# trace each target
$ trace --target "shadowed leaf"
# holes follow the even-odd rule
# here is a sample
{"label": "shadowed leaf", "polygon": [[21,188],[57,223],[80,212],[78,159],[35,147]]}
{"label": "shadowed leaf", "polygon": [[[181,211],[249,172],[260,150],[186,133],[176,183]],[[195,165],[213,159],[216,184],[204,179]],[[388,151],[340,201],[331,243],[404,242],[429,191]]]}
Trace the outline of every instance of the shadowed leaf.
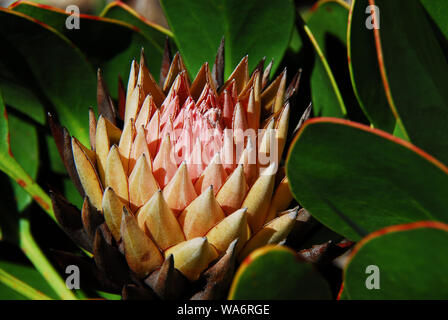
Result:
{"label": "shadowed leaf", "polygon": [[374,32],[365,27],[366,19],[366,9],[369,5],[369,0],[353,0],[350,12],[350,17],[348,27],[348,37],[347,41],[350,73],[353,88],[361,107],[370,121],[376,128],[392,133],[394,129],[396,121],[394,116],[388,104],[386,95],[383,86],[375,47]]}
{"label": "shadowed leaf", "polygon": [[31,2],[26,2],[15,5],[12,9],[25,14],[49,25],[72,41],[87,57],[95,69],[100,68],[104,71],[104,79],[110,90],[113,98],[117,98],[117,88],[116,84],[118,74],[123,76],[126,82],[129,69],[129,64],[132,59],[138,56],[141,48],[144,47],[148,50],[148,59],[150,62],[151,71],[159,70],[160,67],[164,36],[161,32],[154,30],[154,34],[157,34],[157,38],[149,38],[142,33],[141,28],[136,28],[131,24],[127,23],[125,18],[121,21],[99,17],[84,15],[80,15],[80,28],[75,30],[66,28],[66,21],[68,14],[63,10],[57,8],[43,7]]}
{"label": "shadowed leaf", "polygon": [[[64,37],[53,29],[43,24],[38,23],[23,14],[1,8],[0,13],[0,41],[5,44],[0,57],[2,68],[0,68],[0,84],[11,81],[9,74],[14,74],[16,78],[27,79],[28,87],[34,88],[40,92],[44,106],[56,110],[61,123],[69,129],[71,133],[76,135],[82,143],[88,144],[88,114],[87,109],[89,105],[94,105],[95,99],[95,80],[93,70],[78,49]],[[64,81],[59,81],[61,73],[68,76]]]}

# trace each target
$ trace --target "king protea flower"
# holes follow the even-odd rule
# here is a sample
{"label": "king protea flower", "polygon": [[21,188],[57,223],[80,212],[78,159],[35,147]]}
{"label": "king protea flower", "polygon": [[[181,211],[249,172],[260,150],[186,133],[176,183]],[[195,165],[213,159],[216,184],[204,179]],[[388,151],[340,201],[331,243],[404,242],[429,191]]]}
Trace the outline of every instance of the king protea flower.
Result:
{"label": "king protea flower", "polygon": [[[148,70],[143,53],[139,62],[132,61],[126,94],[121,87],[118,110],[115,109],[99,72],[98,77],[98,119],[90,109],[90,149],[66,132],[54,130],[56,140],[65,140],[66,150],[61,152],[72,178],[86,199],[82,215],[83,229],[93,244],[83,246],[93,251],[96,263],[99,248],[106,242],[122,251],[133,276],[139,279],[153,278],[167,259],[189,281],[196,281],[212,263],[230,251],[240,261],[255,249],[268,244],[278,244],[285,240],[297,217],[297,210],[286,210],[292,201],[287,179],[281,167],[281,159],[287,138],[290,110],[288,99],[297,88],[298,78],[286,89],[286,69],[271,84],[267,85],[271,64],[264,71],[262,62],[249,76],[247,56],[243,58],[226,82],[222,82],[223,64],[223,45],[221,44],[213,72],[206,62],[191,82],[179,53],[170,59],[169,49],[165,51],[159,87]],[[61,224],[67,227],[67,219],[62,216],[61,201],[54,196],[55,211]]]}

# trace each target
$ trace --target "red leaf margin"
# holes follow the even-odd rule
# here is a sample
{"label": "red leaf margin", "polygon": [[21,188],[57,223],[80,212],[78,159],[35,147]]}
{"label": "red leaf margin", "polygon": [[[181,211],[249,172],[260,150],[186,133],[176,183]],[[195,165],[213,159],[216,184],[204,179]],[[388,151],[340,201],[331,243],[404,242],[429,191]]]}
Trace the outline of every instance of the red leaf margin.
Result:
{"label": "red leaf margin", "polygon": [[[368,235],[359,242],[355,246],[350,254],[349,259],[348,265],[356,254],[365,244],[374,239],[390,233],[400,232],[412,230],[425,228],[434,229],[440,230],[448,232],[448,224],[440,222],[434,221],[419,221],[410,223],[391,226],[386,227],[373,232]],[[345,277],[344,273],[344,279],[337,297],[337,300],[340,300],[344,287]]]}
{"label": "red leaf margin", "polygon": [[330,123],[348,126],[349,127],[354,128],[373,134],[397,144],[417,154],[435,166],[448,175],[448,167],[431,155],[422,149],[409,142],[396,137],[384,131],[378,129],[372,128],[366,125],[356,122],[344,119],[328,117],[318,117],[310,119],[305,122],[300,130],[294,138],[291,143],[286,160],[288,162],[294,145],[301,135],[306,128],[306,127],[315,123]]}

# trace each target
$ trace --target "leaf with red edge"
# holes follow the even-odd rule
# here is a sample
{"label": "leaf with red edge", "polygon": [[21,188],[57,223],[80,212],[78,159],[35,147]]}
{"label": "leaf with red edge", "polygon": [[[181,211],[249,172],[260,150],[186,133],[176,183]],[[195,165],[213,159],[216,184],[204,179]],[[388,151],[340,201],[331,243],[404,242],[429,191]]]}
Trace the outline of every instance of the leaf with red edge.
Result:
{"label": "leaf with red edge", "polygon": [[130,67],[132,59],[139,57],[141,48],[144,47],[147,60],[149,64],[149,69],[157,80],[163,51],[164,35],[159,31],[154,31],[158,37],[149,39],[137,28],[127,23],[107,18],[85,15],[80,15],[79,29],[69,29],[65,26],[68,15],[64,10],[27,1],[21,1],[11,7],[15,11],[20,12],[49,25],[68,38],[84,53],[95,69],[101,68],[106,82],[113,98],[117,98],[118,94],[118,88],[117,83],[119,74],[127,82]]}
{"label": "leaf with red edge", "polygon": [[[3,45],[0,55],[1,65],[5,67],[0,68],[0,83],[7,83],[17,79],[25,83],[28,89],[38,92],[42,99],[42,103],[45,107],[56,110],[61,123],[67,127],[71,133],[76,135],[83,144],[88,144],[88,105],[95,105],[95,76],[92,69],[78,49],[69,41],[50,27],[20,13],[0,8],[0,40]],[[15,76],[11,79],[11,74]]]}
{"label": "leaf with red edge", "polygon": [[369,0],[353,0],[350,11],[348,23],[348,38],[347,36],[349,70],[353,87],[360,105],[368,119],[377,128],[392,133],[395,126],[396,120],[389,106],[384,90],[376,52],[373,31],[365,27],[365,23],[367,18],[365,11],[369,4]]}
{"label": "leaf with red edge", "polygon": [[328,284],[314,268],[312,265],[305,262],[292,250],[283,246],[265,246],[255,251],[245,259],[239,268],[234,278],[229,295],[229,299],[234,300],[271,300],[286,299],[290,300],[295,299],[301,300],[314,299],[330,299],[331,295]]}
{"label": "leaf with red edge", "polygon": [[124,22],[138,28],[143,35],[151,42],[158,46],[162,45],[161,47],[163,50],[163,44],[166,37],[172,38],[173,36],[172,32],[164,27],[146,19],[146,18],[130,7],[126,3],[119,1],[114,1],[107,5],[104,9],[100,16],[106,18],[114,19],[120,21]]}
{"label": "leaf with red edge", "polygon": [[[448,245],[448,225],[443,223],[424,221],[413,223],[388,227],[371,234],[358,243],[344,272],[345,277],[343,288],[340,299],[405,299],[409,300],[418,299],[448,299],[448,278],[445,273],[448,268],[448,257],[445,252]],[[371,288],[375,283],[377,287]]]}
{"label": "leaf with red edge", "polygon": [[[420,1],[414,1],[398,0],[394,1],[382,0],[369,0],[369,4],[375,6],[374,14],[379,9],[380,21],[380,28],[372,30],[374,34],[378,63],[385,93],[390,107],[404,136],[409,138],[412,143],[430,153],[444,163],[448,163],[448,132],[445,127],[448,120],[448,91],[446,85],[446,74],[448,74],[448,66],[443,45],[439,42],[440,38],[433,27],[431,19]],[[366,26],[353,26],[353,30]],[[361,5],[358,10],[366,10]]]}
{"label": "leaf with red edge", "polygon": [[435,220],[448,222],[448,199],[442,190],[448,190],[448,168],[425,152],[409,143],[382,131],[347,120],[332,118],[315,118],[306,122],[292,143],[287,160],[287,172],[292,192],[299,203],[309,211],[315,218],[334,231],[352,240],[359,240],[364,232],[372,232],[386,226],[421,220]]}

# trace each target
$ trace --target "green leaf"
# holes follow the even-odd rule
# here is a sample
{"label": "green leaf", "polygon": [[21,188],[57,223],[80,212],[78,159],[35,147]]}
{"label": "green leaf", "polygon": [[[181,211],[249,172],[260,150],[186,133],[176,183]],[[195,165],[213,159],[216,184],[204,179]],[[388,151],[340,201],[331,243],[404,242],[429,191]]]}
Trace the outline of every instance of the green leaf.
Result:
{"label": "green leaf", "polygon": [[[411,224],[400,225],[387,228],[372,234],[362,240],[354,249],[354,255],[349,262],[345,270],[345,279],[342,299],[405,299],[410,300],[419,299],[448,299],[448,278],[446,274],[448,267],[448,257],[445,253],[448,245],[448,225],[440,223],[426,222],[419,222]],[[379,273],[379,289],[367,289],[366,284],[374,284],[374,271],[366,272],[366,268],[373,265],[377,266]],[[373,278],[367,279],[370,275]]]}
{"label": "green leaf", "polygon": [[73,181],[69,178],[65,178],[63,181],[64,189],[64,195],[68,201],[72,204],[76,206],[80,209],[82,208],[83,200],[83,199],[74,185]]}
{"label": "green leaf", "polygon": [[288,45],[294,21],[294,8],[291,0],[248,0],[244,1],[232,0],[200,0],[194,1],[172,0],[163,0],[161,3],[167,17],[168,22],[175,35],[175,40],[187,67],[191,75],[195,75],[203,63],[207,61],[212,67],[221,38],[225,36],[225,77],[229,76],[234,68],[245,55],[249,55],[249,70],[253,70],[257,63],[266,55],[267,61],[274,59],[273,72],[278,67]]}
{"label": "green leaf", "polygon": [[161,49],[163,49],[164,41],[166,36],[172,37],[174,36],[171,31],[159,25],[145,19],[145,18],[123,2],[115,1],[105,7],[102,13],[101,12],[101,17],[115,19],[129,24],[134,26],[139,29],[142,34],[150,41],[152,41]]}
{"label": "green leaf", "polygon": [[286,299],[290,300],[295,299],[303,300],[314,299],[330,299],[331,295],[328,284],[314,268],[311,264],[306,263],[300,260],[295,252],[283,246],[267,246],[254,251],[251,255],[245,259],[235,275],[229,294],[229,299],[234,300],[277,300]]}
{"label": "green leaf", "polygon": [[7,50],[0,52],[0,73],[2,81],[0,81],[0,89],[3,93],[4,99],[8,105],[27,117],[39,124],[45,124],[45,112],[44,107],[47,102],[41,92],[40,94],[30,81],[30,75],[25,73],[21,76],[21,71],[23,71],[23,67],[10,65],[20,61],[14,61],[11,56],[8,56]]}
{"label": "green leaf", "polygon": [[[41,207],[55,220],[54,213],[51,207],[50,200],[47,194],[37,185],[17,162],[14,158],[11,152],[8,119],[2,96],[0,95],[0,170],[4,172],[26,190]],[[44,255],[40,249],[32,236],[29,221],[22,218],[18,221],[13,220],[18,217],[14,215],[13,219],[7,219],[6,223],[14,223],[18,222],[18,235],[9,234],[7,240],[17,240],[21,249],[30,260],[42,276],[47,280],[49,285],[58,293],[59,297],[67,299],[76,299],[76,296],[68,289],[63,281]],[[10,216],[11,212],[6,212],[1,218]],[[11,226],[16,230],[17,224]],[[14,230],[6,230],[9,232],[14,233]],[[3,219],[1,219],[2,227],[3,228]],[[4,206],[8,209],[8,203]],[[2,237],[5,230],[2,230]],[[16,235],[18,239],[14,239]]]}
{"label": "green leaf", "polygon": [[[160,31],[153,29],[149,37],[148,31],[144,34],[130,24],[115,20],[85,15],[81,15],[79,23],[80,29],[69,29],[65,26],[68,15],[65,11],[57,8],[42,7],[41,5],[29,2],[24,2],[13,6],[13,10],[23,13],[47,24],[65,36],[71,41],[84,53],[95,69],[100,68],[103,70],[103,76],[109,88],[111,96],[117,99],[118,91],[117,81],[120,74],[125,82],[127,81],[132,59],[139,57],[141,48],[145,48],[145,53],[150,70],[153,74],[155,79],[158,79],[163,50],[164,40],[164,36]],[[90,89],[95,90],[96,86]]]}
{"label": "green leaf", "polygon": [[[40,291],[46,295],[53,298],[57,298],[57,296],[41,275],[33,268],[29,266],[24,265],[7,261],[0,260],[0,268],[34,288]],[[19,294],[15,291],[5,285],[0,283],[0,300],[23,299],[27,299],[23,295]]]}
{"label": "green leaf", "polygon": [[332,40],[331,38],[335,38],[343,44],[346,45],[347,41],[347,24],[349,9],[348,5],[344,2],[336,0],[320,0],[312,10],[309,17],[307,18],[306,23],[313,32],[316,40],[322,49],[327,54],[331,52]]}
{"label": "green leaf", "polygon": [[97,294],[101,297],[108,300],[121,300],[121,295],[113,294],[100,291],[97,291]]}
{"label": "green leaf", "polygon": [[[17,161],[25,171],[29,175],[31,179],[36,180],[39,166],[39,155],[37,131],[34,125],[11,114],[9,116],[10,138],[11,151]],[[11,180],[16,200],[18,212],[22,212],[32,201],[32,198],[18,183],[13,180]]]}
{"label": "green leaf", "polygon": [[43,124],[45,123],[45,116],[44,107],[47,102],[46,99],[39,90],[33,83],[31,74],[24,68],[23,63],[20,59],[15,59],[15,53],[11,50],[6,50],[4,47],[0,52],[0,91],[3,93],[4,99],[9,106],[20,112],[38,123]]}
{"label": "green leaf", "polygon": [[319,52],[315,59],[315,64],[311,76],[311,84],[310,82],[314,114],[318,116],[322,116],[343,117],[346,112],[345,105],[342,109],[343,102],[342,97],[340,94],[339,89],[334,89],[337,85],[329,67],[323,55],[321,55],[319,59]]}
{"label": "green leaf", "polygon": [[[54,219],[54,214],[51,207],[51,202],[49,197],[31,177],[27,173],[16,160],[13,155],[11,150],[8,117],[1,93],[0,95],[0,171],[5,173],[18,184],[37,201],[40,206]],[[1,9],[0,14],[1,16]]]}
{"label": "green leaf", "polygon": [[306,42],[310,42],[315,54],[311,72],[310,83],[314,114],[317,116],[323,116],[344,117],[347,113],[344,101],[333,73],[323,52],[313,33],[307,25],[305,25],[302,19],[298,17],[296,22],[299,34],[304,38]]}
{"label": "green leaf", "polygon": [[296,28],[294,28],[292,32],[290,41],[288,49],[292,51],[294,53],[299,53],[303,46],[303,41]]}
{"label": "green leaf", "polygon": [[57,148],[54,138],[52,135],[45,135],[45,142],[47,150],[46,151],[46,155],[48,158],[49,164],[48,162],[48,167],[53,173],[62,174],[66,174],[66,171],[67,172],[60,155]]}
{"label": "green leaf", "polygon": [[386,92],[390,94],[389,105],[398,117],[397,121],[412,142],[439,159],[444,163],[448,163],[448,132],[445,127],[448,120],[448,91],[446,85],[446,74],[448,74],[448,65],[441,45],[430,23],[430,19],[419,1],[412,1],[400,0],[396,1],[376,0],[375,4],[380,8],[380,29],[374,31],[378,37],[377,49],[379,57],[383,58],[380,68],[383,74],[383,81]]}
{"label": "green leaf", "polygon": [[[351,108],[347,111],[355,114],[357,108],[347,69],[347,31],[348,7],[346,3],[339,1],[333,0],[331,1],[319,1],[317,5],[313,9],[306,23],[329,66],[337,84],[336,89],[330,80],[330,76],[325,68],[321,57],[316,54],[315,61],[315,65],[312,76],[310,80],[311,84],[313,106],[316,115],[327,116],[334,116],[343,117],[346,106]],[[339,100],[337,91],[340,91],[343,101]]]}
{"label": "green leaf", "polygon": [[14,192],[11,180],[8,176],[0,173],[0,184],[2,187],[2,192],[0,195],[0,200],[2,203],[2,214],[0,214],[0,240],[3,242],[15,245],[19,245],[19,219],[21,215],[18,209],[16,201],[12,201],[16,196]]}
{"label": "green leaf", "polygon": [[1,64],[7,69],[0,69],[0,83],[11,81],[7,76],[12,73],[21,79],[45,96],[47,108],[54,109],[57,113],[62,124],[83,143],[88,145],[88,107],[95,105],[95,96],[96,84],[94,72],[78,49],[64,37],[56,32],[51,28],[35,21],[23,14],[0,8],[0,40],[3,45],[0,56]]}
{"label": "green leaf", "polygon": [[342,286],[338,294],[337,300],[348,300],[351,298],[348,295],[346,289],[345,291],[343,287]]}
{"label": "green leaf", "polygon": [[386,226],[424,220],[436,220],[448,222],[448,199],[440,190],[448,190],[448,168],[423,151],[408,143],[379,130],[350,121],[332,118],[316,118],[307,122],[298,134],[289,151],[286,168],[292,192],[299,203],[303,206],[318,220],[336,232],[352,240],[359,240],[362,236],[346,221],[350,221],[368,232],[372,232]]}
{"label": "green leaf", "polygon": [[437,26],[440,32],[442,32],[445,38],[448,39],[448,20],[446,19],[446,15],[448,12],[448,2],[444,0],[420,0],[420,1],[425,9],[431,17],[433,21]]}
{"label": "green leaf", "polygon": [[348,27],[348,45],[349,67],[352,84],[359,103],[364,112],[374,127],[392,133],[395,126],[396,120],[389,106],[384,89],[378,62],[373,31],[368,29],[365,24],[369,15],[365,14],[366,9],[369,5],[369,0],[353,0]]}
{"label": "green leaf", "polygon": [[30,221],[26,219],[21,218],[19,222],[20,236],[20,248],[36,269],[48,283],[48,284],[61,299],[77,300],[77,296],[68,288],[64,280],[51,264],[42,251],[34,239],[31,230]]}

